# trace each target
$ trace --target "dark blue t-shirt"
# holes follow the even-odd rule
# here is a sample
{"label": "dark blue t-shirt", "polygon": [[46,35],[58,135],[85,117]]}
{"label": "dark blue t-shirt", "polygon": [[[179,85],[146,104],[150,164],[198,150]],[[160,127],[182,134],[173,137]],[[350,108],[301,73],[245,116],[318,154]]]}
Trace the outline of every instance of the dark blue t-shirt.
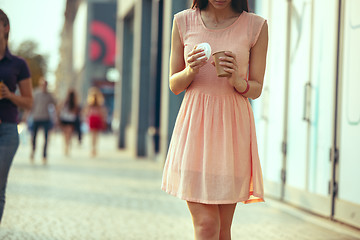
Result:
{"label": "dark blue t-shirt", "polygon": [[[8,87],[11,92],[15,92],[18,84],[20,81],[26,79],[30,77],[30,73],[27,65],[24,59],[18,57],[11,54],[7,47],[6,52],[4,57],[0,61],[0,81],[2,80],[4,84]],[[17,117],[18,113],[17,106],[7,99],[0,99],[0,118],[2,122],[17,123]]]}

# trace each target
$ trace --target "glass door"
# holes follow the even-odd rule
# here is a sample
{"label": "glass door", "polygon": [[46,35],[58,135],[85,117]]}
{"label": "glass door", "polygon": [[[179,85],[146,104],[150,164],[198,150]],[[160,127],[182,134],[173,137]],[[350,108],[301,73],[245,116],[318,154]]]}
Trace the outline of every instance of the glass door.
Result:
{"label": "glass door", "polygon": [[286,179],[284,200],[298,206],[325,216],[331,216],[331,197],[329,191],[329,185],[331,169],[331,164],[329,160],[329,152],[332,146],[334,95],[336,64],[337,5],[335,1],[323,0],[312,1],[294,0],[291,12],[291,44],[289,78],[289,101],[288,110],[287,133]]}

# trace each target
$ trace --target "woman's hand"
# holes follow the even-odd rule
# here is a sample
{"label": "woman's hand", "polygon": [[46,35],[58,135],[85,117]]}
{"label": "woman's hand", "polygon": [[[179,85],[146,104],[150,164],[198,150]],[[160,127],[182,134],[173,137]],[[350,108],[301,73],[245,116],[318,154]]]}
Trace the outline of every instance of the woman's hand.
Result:
{"label": "woman's hand", "polygon": [[11,98],[13,94],[4,83],[0,85],[0,92],[1,92],[0,96],[3,98],[9,99]]}
{"label": "woman's hand", "polygon": [[[200,68],[206,64],[207,60],[205,56],[205,53],[203,49],[199,49],[195,48],[198,46],[195,46],[191,52],[187,55],[187,59],[188,69],[189,73],[193,73],[194,74],[198,73]],[[202,57],[204,58],[201,58]],[[200,58],[202,59],[199,59]]]}
{"label": "woman's hand", "polygon": [[246,82],[246,80],[240,77],[239,71],[238,69],[238,65],[236,61],[236,55],[230,51],[226,51],[225,53],[226,57],[220,57],[220,65],[224,66],[224,71],[225,71],[232,74],[230,75],[232,76],[228,77],[229,84],[234,87],[237,91],[241,92],[245,91],[246,87],[247,87]]}
{"label": "woman's hand", "polygon": [[233,86],[235,87],[235,84],[237,80],[238,77],[239,79],[238,66],[238,65],[236,61],[236,55],[233,53],[229,51],[226,51],[225,53],[226,57],[221,57],[219,58],[220,62],[219,64],[223,66],[225,71],[232,74],[231,75],[228,79],[229,83]]}

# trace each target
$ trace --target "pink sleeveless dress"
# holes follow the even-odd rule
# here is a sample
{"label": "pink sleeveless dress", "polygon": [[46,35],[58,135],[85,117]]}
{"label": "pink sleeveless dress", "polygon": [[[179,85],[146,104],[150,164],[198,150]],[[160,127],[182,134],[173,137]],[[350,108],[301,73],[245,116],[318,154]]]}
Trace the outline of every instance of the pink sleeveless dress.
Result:
{"label": "pink sleeveless dress", "polygon": [[[163,172],[162,189],[168,193],[188,201],[209,204],[229,204],[239,202],[248,203],[264,201],[264,195],[262,173],[258,153],[253,113],[248,99],[239,94],[228,82],[226,78],[217,76],[215,67],[211,64],[212,58],[201,69],[194,80],[186,91],[174,128]],[[221,50],[227,50],[235,53],[240,72],[243,78],[247,80],[250,48],[256,43],[265,19],[251,13],[243,12],[233,24],[224,29],[208,29],[203,23],[199,10],[188,9],[176,14],[175,19],[184,48],[184,60],[196,44],[206,42],[210,44],[213,53]]]}

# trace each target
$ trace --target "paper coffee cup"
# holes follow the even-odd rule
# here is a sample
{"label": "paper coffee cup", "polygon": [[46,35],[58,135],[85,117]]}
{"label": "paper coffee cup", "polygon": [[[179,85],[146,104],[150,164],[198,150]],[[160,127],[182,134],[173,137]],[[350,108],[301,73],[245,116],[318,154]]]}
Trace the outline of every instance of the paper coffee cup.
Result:
{"label": "paper coffee cup", "polygon": [[225,52],[226,51],[219,51],[212,54],[212,56],[213,56],[218,77],[230,77],[231,75],[232,74],[225,71],[224,70],[224,66],[223,66],[219,64],[220,62],[219,58],[222,57],[226,57]]}

